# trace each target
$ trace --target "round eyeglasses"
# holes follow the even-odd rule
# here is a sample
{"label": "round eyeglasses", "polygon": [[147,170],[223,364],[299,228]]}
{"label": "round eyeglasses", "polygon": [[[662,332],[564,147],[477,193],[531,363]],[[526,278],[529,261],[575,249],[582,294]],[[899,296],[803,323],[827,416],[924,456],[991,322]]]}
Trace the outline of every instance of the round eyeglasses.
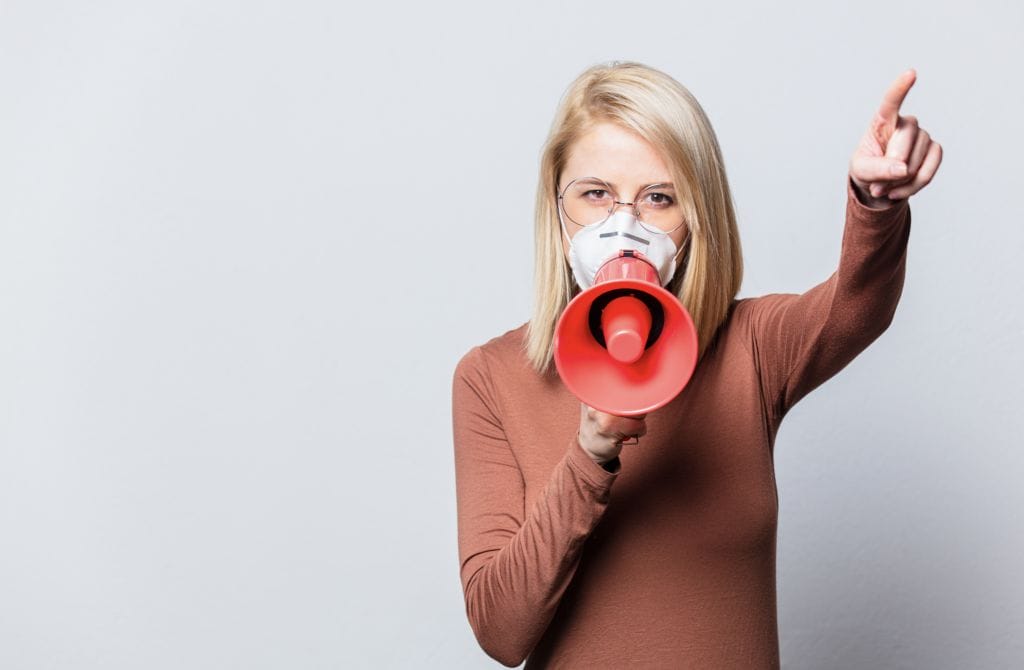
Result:
{"label": "round eyeglasses", "polygon": [[641,189],[631,202],[622,202],[613,188],[601,179],[593,177],[582,177],[571,181],[558,196],[558,202],[565,217],[574,224],[583,227],[602,223],[608,219],[619,205],[627,205],[632,207],[639,224],[652,233],[671,233],[683,225],[684,219],[674,188],[668,184],[654,184]]}

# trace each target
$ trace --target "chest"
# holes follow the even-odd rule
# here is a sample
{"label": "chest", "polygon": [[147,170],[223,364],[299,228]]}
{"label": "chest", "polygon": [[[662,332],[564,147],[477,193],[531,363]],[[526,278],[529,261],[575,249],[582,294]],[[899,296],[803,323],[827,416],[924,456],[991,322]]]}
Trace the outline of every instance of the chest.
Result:
{"label": "chest", "polygon": [[[685,545],[700,552],[730,548],[744,551],[753,544],[773,542],[777,525],[778,503],[770,434],[762,407],[756,370],[741,363],[726,367],[717,360],[698,368],[686,389],[670,403],[647,416],[647,433],[637,445],[626,445],[621,452],[622,469],[613,486],[611,501],[597,535],[612,529],[619,537],[628,538],[630,530],[642,531],[646,542],[659,537],[671,544],[685,538]],[[528,411],[512,412],[505,422],[506,434],[523,474],[525,486],[524,511],[528,514],[575,435],[580,422],[580,402],[558,381],[529,390],[542,396]]]}

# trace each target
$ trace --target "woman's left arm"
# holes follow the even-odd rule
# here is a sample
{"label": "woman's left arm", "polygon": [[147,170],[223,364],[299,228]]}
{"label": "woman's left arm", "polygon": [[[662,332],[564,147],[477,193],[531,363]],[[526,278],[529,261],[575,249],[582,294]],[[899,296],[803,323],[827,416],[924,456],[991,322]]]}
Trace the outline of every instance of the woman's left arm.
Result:
{"label": "woman's left arm", "polygon": [[910,69],[893,82],[871,124],[851,158],[847,186],[847,209],[839,267],[827,280],[802,294],[772,294],[742,301],[749,326],[752,349],[761,377],[762,390],[770,416],[777,423],[796,402],[842,369],[882,333],[891,322],[902,291],[911,218],[908,197],[930,183],[942,158],[941,146],[909,116],[899,116],[899,108],[917,75]]}

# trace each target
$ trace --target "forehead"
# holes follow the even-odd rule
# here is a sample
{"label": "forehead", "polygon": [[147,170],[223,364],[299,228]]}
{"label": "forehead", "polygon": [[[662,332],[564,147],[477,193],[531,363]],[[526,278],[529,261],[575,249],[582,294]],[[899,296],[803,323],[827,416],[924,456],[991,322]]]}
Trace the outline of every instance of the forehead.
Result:
{"label": "forehead", "polygon": [[672,181],[668,166],[654,146],[634,132],[609,122],[602,122],[593,126],[576,140],[570,147],[561,179],[563,185],[576,178],[589,176],[598,177],[621,189],[634,189],[651,183]]}

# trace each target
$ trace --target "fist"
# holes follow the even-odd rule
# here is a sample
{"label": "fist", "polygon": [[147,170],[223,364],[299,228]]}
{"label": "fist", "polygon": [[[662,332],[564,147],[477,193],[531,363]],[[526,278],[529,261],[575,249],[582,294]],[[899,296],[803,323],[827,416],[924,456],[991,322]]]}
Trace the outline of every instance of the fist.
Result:
{"label": "fist", "polygon": [[581,403],[581,414],[578,438],[580,446],[598,463],[603,463],[614,459],[621,451],[624,440],[646,434],[645,415],[626,417],[605,413]]}

